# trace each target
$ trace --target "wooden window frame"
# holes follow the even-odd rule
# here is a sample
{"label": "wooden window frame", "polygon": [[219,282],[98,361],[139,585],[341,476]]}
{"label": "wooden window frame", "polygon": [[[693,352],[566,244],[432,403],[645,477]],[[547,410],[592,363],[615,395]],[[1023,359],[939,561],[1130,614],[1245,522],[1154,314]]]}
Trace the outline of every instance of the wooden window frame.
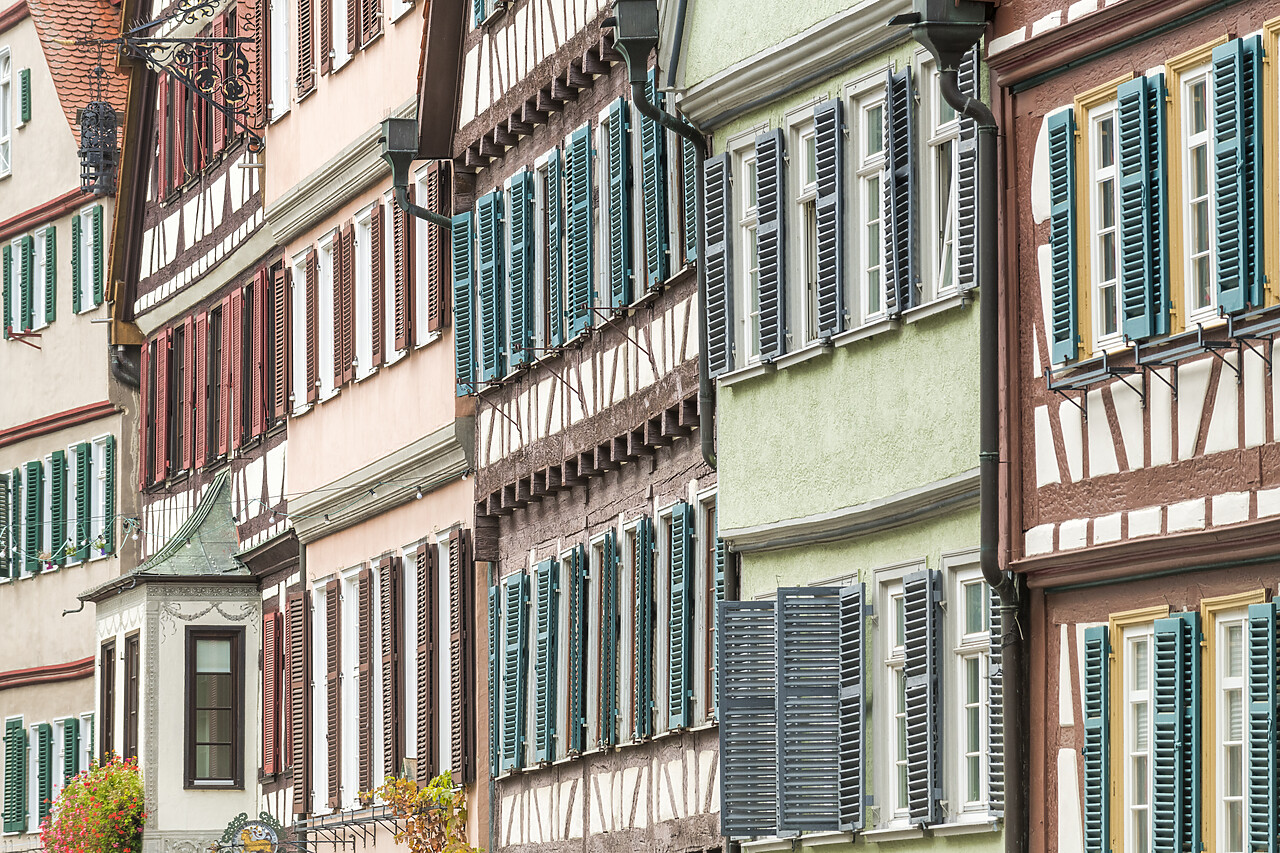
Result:
{"label": "wooden window frame", "polygon": [[141,653],[140,632],[134,631],[124,637],[124,678],[123,748],[125,758],[137,758],[140,732],[139,728],[141,693]]}
{"label": "wooden window frame", "polygon": [[[186,707],[183,748],[184,756],[184,789],[244,790],[245,687],[245,630],[243,626],[187,626],[185,634],[185,670],[184,695]],[[232,747],[234,769],[232,778],[225,780],[204,780],[195,778],[195,657],[196,641],[201,639],[230,639],[232,643],[232,682],[234,693],[231,705],[235,709],[236,719]]]}
{"label": "wooden window frame", "polygon": [[101,644],[99,652],[99,702],[100,730],[97,734],[98,758],[100,764],[107,763],[115,751],[115,709],[116,687],[115,682],[116,662],[115,655],[116,641],[112,639]]}

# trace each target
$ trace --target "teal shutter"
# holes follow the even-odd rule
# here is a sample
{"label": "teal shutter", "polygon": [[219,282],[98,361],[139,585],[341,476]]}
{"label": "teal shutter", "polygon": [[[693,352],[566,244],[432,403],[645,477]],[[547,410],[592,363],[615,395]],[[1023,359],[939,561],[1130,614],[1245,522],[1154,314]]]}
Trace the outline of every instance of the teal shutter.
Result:
{"label": "teal shutter", "polygon": [[71,717],[63,720],[63,780],[64,784],[72,780],[80,771],[79,763],[80,747],[80,722],[78,718]]}
{"label": "teal shutter", "polygon": [[697,231],[699,224],[697,201],[698,188],[697,171],[698,152],[691,141],[681,138],[681,163],[683,219],[685,226],[683,235],[685,260],[689,264],[697,259]]}
{"label": "teal shutter", "polygon": [[475,392],[476,379],[475,356],[474,282],[472,216],[470,212],[454,215],[452,220],[451,239],[451,248],[453,275],[453,296],[456,380],[457,384],[457,396],[465,396]]}
{"label": "teal shutter", "polygon": [[82,309],[82,272],[81,264],[82,242],[82,218],[77,214],[71,221],[71,256],[70,260],[72,275],[72,305],[73,313],[79,313]]}
{"label": "teal shutter", "polygon": [[[646,282],[648,288],[653,289],[663,284],[669,276],[668,193],[666,162],[666,132],[659,123],[642,114],[640,118],[642,189]],[[657,69],[649,69],[646,85],[646,98],[660,110],[664,107],[664,95],[657,87]]]}
{"label": "teal shutter", "polygon": [[4,771],[3,826],[4,832],[25,832],[27,825],[27,744],[26,731],[21,718],[6,720],[4,740],[5,750]]}
{"label": "teal shutter", "polygon": [[941,733],[941,579],[939,571],[926,569],[907,575],[903,580],[903,612],[905,639],[904,665],[907,780],[907,798],[912,823],[930,825],[942,821],[943,776],[940,747]]}
{"label": "teal shutter", "polygon": [[1134,341],[1167,331],[1167,202],[1165,186],[1165,99],[1163,75],[1152,77],[1139,77],[1120,85],[1117,95],[1118,134],[1120,277],[1123,332]]}
{"label": "teal shutter", "polygon": [[619,560],[616,533],[610,529],[602,542],[601,590],[601,628],[600,647],[601,653],[600,710],[600,740],[603,745],[614,746],[618,743],[618,701],[620,620],[619,601]]}
{"label": "teal shutter", "polygon": [[1262,52],[1260,35],[1244,39],[1236,39],[1214,48],[1212,55],[1214,135],[1214,175],[1217,275],[1219,307],[1228,312],[1241,311],[1248,305],[1261,305],[1262,251],[1261,77]]}
{"label": "teal shutter", "polygon": [[609,194],[608,198],[609,238],[609,272],[611,304],[615,309],[629,305],[632,300],[632,281],[633,277],[630,192],[631,186],[630,141],[630,111],[627,102],[618,97],[609,107],[608,148]]}
{"label": "teal shutter", "polygon": [[26,571],[31,574],[38,573],[42,568],[39,556],[43,530],[42,520],[43,486],[43,465],[39,460],[26,463],[26,501],[24,527],[25,540],[24,545]]}
{"label": "teal shutter", "polygon": [[104,442],[104,454],[105,494],[103,508],[103,554],[115,554],[116,504],[116,441],[114,435],[108,435]]}
{"label": "teal shutter", "polygon": [[482,383],[494,381],[504,376],[503,362],[505,354],[504,315],[505,308],[503,270],[503,203],[501,191],[494,191],[480,197],[477,203],[477,260],[480,312],[480,375]]}
{"label": "teal shutter", "polygon": [[538,563],[535,572],[535,593],[536,597],[535,616],[536,643],[535,650],[535,691],[534,758],[536,764],[555,760],[555,747],[558,685],[557,679],[559,608],[559,562],[549,559]]}
{"label": "teal shutter", "polygon": [[672,729],[687,727],[692,724],[691,713],[692,697],[690,664],[691,658],[692,624],[693,514],[691,506],[686,502],[680,502],[673,508],[670,525],[669,573],[668,652],[669,659],[668,726]]}
{"label": "teal shutter", "polygon": [[95,307],[102,304],[104,300],[104,252],[103,229],[103,205],[95,205],[92,209],[92,244],[93,248],[92,261],[92,272],[93,298]]}
{"label": "teal shutter", "polygon": [[488,674],[489,708],[490,769],[492,776],[497,776],[501,771],[502,740],[500,702],[500,666],[499,639],[501,612],[501,591],[498,585],[490,585],[488,595]]}
{"label": "teal shutter", "polygon": [[719,650],[719,665],[722,672],[719,735],[721,782],[721,832],[725,837],[768,836],[777,834],[779,765],[777,715],[777,628],[774,601],[726,601],[719,606],[719,621],[723,629]]}
{"label": "teal shutter", "polygon": [[585,748],[585,732],[587,700],[586,671],[588,636],[588,588],[586,552],[584,546],[578,545],[571,551],[568,569],[569,599],[568,702],[568,748],[571,753],[582,753]]}
{"label": "teal shutter", "polygon": [[24,124],[30,121],[32,114],[31,68],[20,69],[19,76],[19,97],[20,123]]}
{"label": "teal shutter", "polygon": [[1154,714],[1152,728],[1152,791],[1151,810],[1153,850],[1200,851],[1200,764],[1199,760],[1200,654],[1201,637],[1197,612],[1190,612],[1154,621],[1153,685]]}
{"label": "teal shutter", "polygon": [[1084,638],[1084,688],[1082,700],[1084,723],[1083,772],[1084,784],[1083,798],[1084,808],[1084,853],[1109,853],[1109,654],[1108,630],[1106,626],[1086,627]]}
{"label": "teal shutter", "polygon": [[21,534],[21,524],[25,509],[22,500],[22,468],[14,468],[10,475],[10,494],[8,523],[10,534],[11,557],[10,562],[10,577],[20,577],[24,569],[23,550],[25,546],[25,542]]}
{"label": "teal shutter", "polygon": [[56,294],[57,274],[56,229],[55,225],[49,225],[44,232],[44,253],[45,269],[44,294],[44,323],[53,323],[56,318]]}
{"label": "teal shutter", "polygon": [[1277,853],[1277,812],[1280,807],[1277,797],[1277,767],[1276,744],[1277,710],[1277,619],[1275,602],[1250,605],[1248,609],[1246,688],[1247,714],[1246,732],[1247,754],[1246,797],[1247,808],[1245,849],[1257,853]]}
{"label": "teal shutter", "polygon": [[527,168],[511,178],[510,241],[511,319],[509,363],[513,368],[530,362],[534,359],[535,333],[534,279],[534,212],[533,175]]}
{"label": "teal shutter", "polygon": [[34,285],[33,278],[34,256],[34,243],[31,235],[25,235],[19,240],[20,256],[21,307],[21,315],[22,329],[27,332],[34,327]]}
{"label": "teal shutter", "polygon": [[568,323],[567,338],[576,337],[592,325],[592,307],[595,303],[593,255],[593,229],[591,199],[591,139],[589,126],[585,126],[572,133],[565,156],[565,176],[567,219],[566,239],[567,251],[567,280],[568,304],[565,309]]}
{"label": "teal shutter", "polygon": [[51,455],[51,469],[49,474],[51,483],[51,508],[50,506],[51,532],[50,537],[52,560],[56,565],[65,565],[68,550],[66,546],[67,538],[67,462],[65,450],[56,450]]}
{"label": "teal shutter", "polygon": [[46,723],[39,723],[36,728],[38,779],[37,780],[38,819],[42,824],[49,814],[53,793],[53,736],[51,724]]}
{"label": "teal shutter", "polygon": [[473,26],[478,27],[485,20],[486,16],[485,12],[486,0],[472,0],[473,10]]}
{"label": "teal shutter", "polygon": [[0,280],[2,280],[2,299],[0,320],[3,324],[3,336],[5,340],[9,338],[14,319],[12,309],[12,245],[7,243],[0,250],[0,263],[4,267],[0,273]]}
{"label": "teal shutter", "polygon": [[519,770],[524,766],[526,699],[528,692],[527,674],[528,644],[527,608],[529,592],[529,576],[522,572],[507,577],[504,582],[504,607],[505,612],[502,677],[503,682],[502,715],[503,748],[502,757],[502,771]]}
{"label": "teal shutter", "polygon": [[10,481],[8,472],[0,472],[0,578],[10,577],[10,556],[12,531],[10,527]]}
{"label": "teal shutter", "polygon": [[562,298],[565,281],[565,264],[564,241],[566,213],[565,206],[563,157],[559,148],[551,150],[548,155],[546,197],[548,227],[547,287],[548,303],[546,309],[548,320],[548,347],[561,347],[564,341],[565,309]]}
{"label": "teal shutter", "polygon": [[1048,117],[1049,180],[1051,221],[1050,238],[1051,274],[1050,350],[1052,363],[1059,363],[1075,359],[1078,351],[1077,282],[1077,227],[1075,189],[1075,129],[1072,111],[1068,109]]}
{"label": "teal shutter", "polygon": [[653,673],[656,612],[654,599],[655,573],[654,560],[655,540],[653,519],[646,516],[639,519],[635,532],[633,562],[635,576],[634,661],[634,737],[644,739],[654,735],[654,716],[655,706]]}
{"label": "teal shutter", "polygon": [[76,483],[75,488],[76,516],[75,559],[86,560],[90,557],[91,527],[91,512],[92,508],[91,493],[92,454],[90,444],[86,442],[76,445],[74,450]]}

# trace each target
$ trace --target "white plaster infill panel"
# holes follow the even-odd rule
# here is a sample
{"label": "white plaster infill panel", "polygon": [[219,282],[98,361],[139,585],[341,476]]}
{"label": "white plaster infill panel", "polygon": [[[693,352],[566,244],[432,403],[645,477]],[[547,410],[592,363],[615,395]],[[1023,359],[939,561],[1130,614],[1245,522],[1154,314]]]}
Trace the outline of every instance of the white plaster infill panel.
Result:
{"label": "white plaster infill panel", "polygon": [[1089,476],[1095,477],[1118,473],[1119,469],[1115,445],[1108,419],[1106,415],[1101,389],[1088,392],[1086,399],[1086,408],[1093,416],[1087,419],[1088,436]]}
{"label": "white plaster infill panel", "polygon": [[1061,478],[1054,444],[1050,418],[1047,406],[1041,405],[1035,408],[1034,417],[1037,486],[1041,487],[1060,482]]}
{"label": "white plaster infill panel", "polygon": [[1058,689],[1059,725],[1063,727],[1074,726],[1074,712],[1072,682],[1070,662],[1070,641],[1067,623],[1060,623],[1059,650],[1059,674]]}
{"label": "white plaster infill panel", "polygon": [[1152,467],[1167,464],[1173,461],[1172,444],[1172,422],[1173,404],[1172,389],[1168,383],[1172,382],[1172,370],[1168,368],[1156,368],[1157,376],[1147,384],[1148,406],[1151,427],[1150,440],[1150,454]]}
{"label": "white plaster infill panel", "polygon": [[1080,799],[1076,752],[1070,748],[1060,748],[1057,758],[1058,805],[1058,853],[1083,853],[1084,849],[1081,811],[1082,803]]}
{"label": "white plaster infill panel", "polygon": [[1178,459],[1187,459],[1193,456],[1198,435],[1202,412],[1212,368],[1212,359],[1203,359],[1198,361],[1178,366],[1177,371],[1178,403],[1177,409],[1178,445]]}
{"label": "white plaster infill panel", "polygon": [[1059,528],[1059,550],[1072,550],[1085,547],[1087,543],[1087,535],[1089,519],[1073,519],[1062,523]]}
{"label": "white plaster infill panel", "polygon": [[1204,529],[1206,522],[1206,501],[1202,497],[1169,505],[1167,509],[1167,531],[1171,533],[1181,531]]}
{"label": "white plaster infill panel", "polygon": [[1051,552],[1053,548],[1054,525],[1050,523],[1037,526],[1027,530],[1024,534],[1024,550],[1027,556],[1034,556]]}
{"label": "white plaster infill panel", "polygon": [[1259,518],[1280,514],[1280,487],[1260,490],[1257,493],[1257,514]]}
{"label": "white plaster infill panel", "polygon": [[1239,523],[1249,520],[1250,492],[1236,492],[1213,496],[1212,501],[1212,523],[1215,527]]}
{"label": "white plaster infill panel", "polygon": [[[1213,408],[1206,437],[1205,450],[1206,455],[1227,450],[1235,450],[1239,445],[1239,413],[1238,396],[1240,390],[1236,370],[1223,369],[1220,371]],[[1229,352],[1223,356],[1229,364],[1238,369],[1237,353]],[[1259,393],[1258,398],[1263,399]]]}
{"label": "white plaster infill panel", "polygon": [[1162,507],[1156,506],[1128,512],[1128,521],[1129,525],[1128,534],[1130,539],[1153,535],[1157,535],[1161,532],[1162,520]]}
{"label": "white plaster infill panel", "polygon": [[1123,380],[1117,380],[1110,385],[1115,410],[1129,469],[1136,470],[1144,467],[1144,454],[1145,448],[1143,414],[1143,399],[1135,389]]}
{"label": "white plaster infill panel", "polygon": [[1118,541],[1121,537],[1121,527],[1122,513],[1118,512],[1094,519],[1093,526],[1093,544],[1097,545]]}

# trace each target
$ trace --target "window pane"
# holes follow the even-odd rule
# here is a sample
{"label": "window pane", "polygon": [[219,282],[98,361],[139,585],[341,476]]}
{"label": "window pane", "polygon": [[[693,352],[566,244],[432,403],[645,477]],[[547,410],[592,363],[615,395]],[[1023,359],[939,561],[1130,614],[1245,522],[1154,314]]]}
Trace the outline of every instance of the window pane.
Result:
{"label": "window pane", "polygon": [[[1148,705],[1144,702],[1133,705],[1133,718],[1134,750],[1145,751],[1148,746]],[[1145,757],[1135,758],[1135,769],[1138,762],[1142,762],[1145,768]],[[1137,779],[1143,779],[1145,772],[1136,776]]]}
{"label": "window pane", "polygon": [[[970,657],[965,660],[966,674],[966,703],[974,704],[979,703],[982,683],[981,672],[981,660],[977,657]],[[971,743],[976,743],[976,740],[971,738]]]}
{"label": "window pane", "polygon": [[1243,712],[1242,692],[1238,689],[1226,691],[1227,738],[1228,742],[1242,742]]}
{"label": "window pane", "polygon": [[811,135],[804,138],[803,142],[804,168],[804,182],[806,185],[816,182],[816,143],[815,136]]}
{"label": "window pane", "polygon": [[202,673],[231,673],[231,641],[227,639],[198,639],[196,643],[196,671]]}
{"label": "window pane", "polygon": [[[1227,677],[1242,677],[1242,625],[1236,624],[1227,627],[1226,632],[1227,660]],[[1233,736],[1233,740],[1238,738]]]}
{"label": "window pane", "polygon": [[883,151],[883,105],[878,105],[866,110],[866,154],[871,155]]}
{"label": "window pane", "polygon": [[1207,127],[1207,115],[1206,84],[1204,80],[1193,83],[1189,88],[1189,114],[1192,133],[1200,133],[1205,131]]}
{"label": "window pane", "polygon": [[898,596],[893,598],[894,622],[894,646],[901,647],[905,645],[904,606],[904,602],[902,596]]}
{"label": "window pane", "polygon": [[1242,766],[1243,758],[1241,746],[1230,746],[1225,749],[1225,766],[1224,770],[1225,782],[1224,795],[1228,797],[1239,797],[1243,795],[1243,777]]}
{"label": "window pane", "polygon": [[986,630],[986,598],[984,585],[980,583],[972,583],[964,585],[965,603],[965,633],[978,633]]}
{"label": "window pane", "polygon": [[1110,116],[1097,122],[1098,163],[1104,168],[1111,166],[1114,161],[1114,145],[1113,120]]}
{"label": "window pane", "polygon": [[196,678],[196,708],[223,708],[230,707],[233,699],[232,692],[232,682],[230,674],[218,674],[214,675],[198,674]]}
{"label": "window pane", "polygon": [[1134,642],[1132,647],[1133,651],[1132,686],[1134,690],[1146,690],[1148,673],[1148,654],[1147,641],[1143,639]]}
{"label": "window pane", "polygon": [[232,749],[230,745],[202,745],[196,747],[196,778],[201,779],[228,779],[233,778]]}

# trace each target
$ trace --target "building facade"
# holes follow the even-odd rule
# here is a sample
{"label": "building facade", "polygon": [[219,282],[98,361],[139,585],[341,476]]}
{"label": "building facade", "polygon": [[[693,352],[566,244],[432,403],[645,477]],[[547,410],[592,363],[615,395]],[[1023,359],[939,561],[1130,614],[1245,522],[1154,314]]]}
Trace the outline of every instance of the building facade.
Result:
{"label": "building facade", "polygon": [[1274,183],[1275,87],[1276,19],[1266,5],[1048,4],[998,9],[988,58],[998,87],[1008,177],[1003,259],[1007,289],[1007,458],[1015,463],[1009,509],[1014,563],[1030,588],[1030,777],[1032,850],[1258,849],[1274,843],[1274,622],[1275,548],[1273,374],[1269,367],[1275,322],[1275,222],[1265,199]]}

